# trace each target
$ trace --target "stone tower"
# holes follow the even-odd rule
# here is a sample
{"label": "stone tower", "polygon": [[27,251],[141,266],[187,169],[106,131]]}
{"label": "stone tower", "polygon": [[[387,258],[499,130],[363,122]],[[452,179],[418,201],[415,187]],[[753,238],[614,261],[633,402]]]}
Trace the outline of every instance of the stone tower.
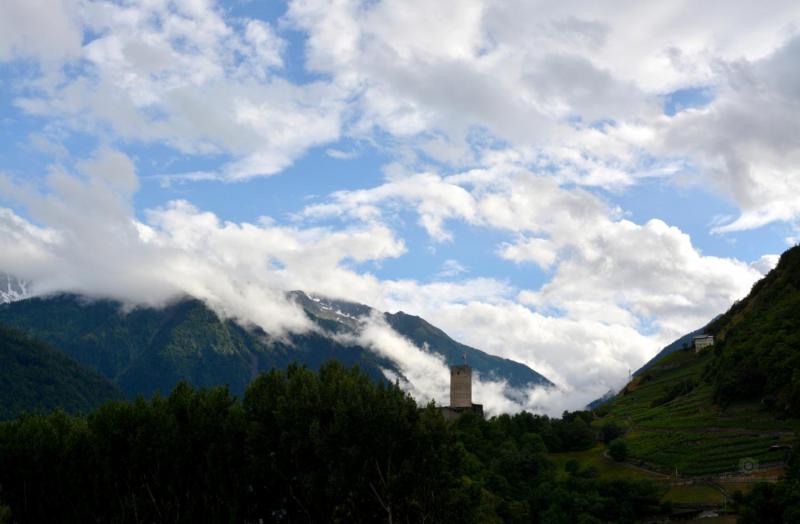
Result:
{"label": "stone tower", "polygon": [[451,376],[450,385],[450,408],[468,408],[472,407],[471,385],[472,383],[472,369],[467,365],[460,365],[450,367]]}

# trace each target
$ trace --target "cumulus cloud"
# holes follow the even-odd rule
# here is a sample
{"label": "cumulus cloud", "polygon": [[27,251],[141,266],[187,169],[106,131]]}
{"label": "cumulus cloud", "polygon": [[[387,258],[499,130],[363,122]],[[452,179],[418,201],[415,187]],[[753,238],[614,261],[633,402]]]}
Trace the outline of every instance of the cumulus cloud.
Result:
{"label": "cumulus cloud", "polygon": [[557,244],[551,240],[544,238],[525,238],[523,237],[513,243],[504,243],[498,252],[501,257],[518,263],[533,262],[544,269],[550,268],[556,260],[557,254]]}
{"label": "cumulus cloud", "polygon": [[700,326],[747,293],[753,282],[762,276],[769,258],[751,266],[738,260],[703,255],[685,233],[655,218],[642,225],[623,219],[619,210],[585,189],[563,187],[550,177],[533,174],[513,165],[502,164],[443,177],[428,173],[389,178],[384,184],[365,190],[335,192],[327,201],[308,207],[305,217],[342,216],[373,222],[382,218],[391,219],[392,208],[415,208],[421,225],[435,241],[452,238],[446,228],[447,221],[459,221],[512,234],[514,239],[498,246],[498,254],[521,265],[534,264],[554,272],[540,289],[513,291],[493,281],[494,291],[477,297],[458,296],[444,301],[428,296],[418,300],[398,296],[389,303],[400,306],[408,299],[420,314],[472,344],[528,364],[571,390],[600,394],[619,385],[627,376],[628,367],[637,367],[670,340]]}
{"label": "cumulus cloud", "polygon": [[744,296],[761,273],[741,261],[703,255],[693,246],[690,237],[676,228],[654,219],[641,226],[624,220],[603,224],[603,230],[572,247],[571,256],[559,264],[555,276],[540,290],[525,297],[529,303],[558,307],[574,318],[593,318],[603,322],[637,327],[656,326],[665,338],[674,338],[686,332],[686,326],[700,325],[728,307],[732,300]]}
{"label": "cumulus cloud", "polygon": [[[438,160],[458,165],[485,148],[485,133],[529,152],[529,163],[546,166],[577,183],[607,187],[630,186],[640,176],[669,176],[683,167],[664,158],[655,160],[647,153],[658,148],[663,96],[679,89],[719,84],[719,64],[765,60],[796,31],[800,10],[793,1],[771,3],[770,14],[757,13],[756,7],[742,2],[705,2],[701,9],[691,2],[674,2],[658,8],[628,1],[611,10],[594,2],[572,2],[555,5],[538,2],[440,2],[432,13],[429,6],[387,1],[378,2],[299,0],[291,2],[286,20],[308,34],[307,67],[331,75],[341,86],[358,86],[358,122],[350,132],[367,133],[376,128],[401,138],[437,132],[448,138],[416,142],[421,149]],[[700,145],[699,157],[714,152]],[[778,112],[783,105],[764,100]],[[761,121],[772,121],[773,115],[761,114]],[[469,142],[468,148],[458,148],[458,142]],[[762,92],[772,97],[772,85]]]}
{"label": "cumulus cloud", "polygon": [[721,78],[715,102],[707,107],[679,113],[670,123],[665,137],[666,147],[690,155],[708,177],[710,185],[733,201],[742,212],[734,221],[714,228],[718,233],[757,228],[774,221],[791,221],[800,215],[800,144],[796,138],[800,132],[800,71],[797,66],[800,56],[800,37],[796,37],[770,55],[755,61],[741,60],[720,64]]}
{"label": "cumulus cloud", "polygon": [[[612,10],[587,0],[557,4],[522,1],[413,2],[342,0],[292,0],[279,25],[252,18],[231,16],[214,1],[158,1],[134,3],[70,0],[11,1],[0,6],[0,60],[32,59],[60,70],[61,75],[27,78],[15,103],[31,114],[58,118],[64,127],[101,134],[111,131],[121,140],[165,144],[183,153],[210,155],[220,164],[202,177],[235,180],[278,173],[314,147],[349,137],[375,139],[390,137],[397,154],[411,160],[420,155],[450,166],[483,165],[484,155],[501,142],[516,152],[522,165],[554,175],[562,182],[620,190],[650,176],[668,177],[696,168],[696,176],[733,200],[743,213],[737,220],[716,229],[723,232],[752,228],[777,220],[794,220],[800,209],[793,197],[798,145],[790,140],[797,133],[796,38],[800,9],[792,0],[773,1],[767,13],[748,2],[706,1],[701,8],[686,0],[656,7],[626,0]],[[669,123],[662,113],[663,98],[678,89],[705,87],[715,95],[707,109],[682,111]],[[287,43],[280,34],[285,28],[302,32],[306,67],[315,80],[296,80],[285,69]],[[195,172],[181,180],[199,179]]]}
{"label": "cumulus cloud", "polygon": [[[476,388],[490,412],[571,407],[621,384],[629,368],[641,364],[669,339],[705,321],[744,294],[760,273],[740,261],[703,256],[684,233],[655,219],[641,226],[617,217],[618,211],[584,189],[564,189],[551,179],[500,166],[492,170],[474,170],[445,177],[426,174],[391,179],[374,189],[334,193],[327,202],[310,206],[306,218],[333,215],[361,218],[343,227],[285,226],[265,217],[254,223],[232,223],[181,200],[146,212],[144,221],[136,218],[130,201],[138,184],[131,159],[119,151],[103,147],[70,171],[69,166],[51,167],[47,192],[1,177],[0,190],[23,204],[39,227],[5,209],[0,216],[0,233],[9,248],[0,253],[0,268],[35,283],[37,292],[68,291],[123,300],[129,304],[161,305],[186,294],[200,298],[221,313],[275,334],[313,329],[305,315],[285,297],[286,290],[301,289],[369,304],[385,311],[405,310],[422,316],[466,343],[527,364],[558,383],[559,395],[510,390],[506,384],[480,376]],[[501,280],[482,277],[420,283],[414,280],[381,280],[364,269],[367,264],[403,255],[406,248],[383,219],[386,208],[410,205],[421,215],[433,215],[420,221],[434,239],[445,233],[445,220],[461,220],[523,238],[518,246],[509,242],[498,248],[521,263],[552,264],[553,278],[538,290],[518,290]],[[447,369],[442,362],[373,319],[363,325],[357,341],[396,362],[410,390],[422,398],[440,400]],[[440,279],[456,277],[466,269],[453,260],[446,262]],[[531,248],[529,235],[547,239],[550,258]]]}
{"label": "cumulus cloud", "polygon": [[[224,163],[216,178],[239,179],[280,172],[312,146],[339,138],[343,94],[334,85],[318,82],[296,85],[277,74],[282,68],[285,43],[268,23],[256,20],[229,20],[210,2],[155,2],[124,4],[105,2],[80,2],[76,10],[82,22],[80,29],[93,35],[83,46],[74,46],[72,65],[63,82],[41,85],[16,100],[17,105],[31,114],[54,117],[69,128],[101,134],[110,130],[122,140],[163,143],[185,153],[218,155]],[[30,22],[37,35],[46,34],[46,24],[60,17],[41,11]]]}
{"label": "cumulus cloud", "polygon": [[6,0],[0,4],[0,61],[7,61],[16,58],[35,58],[48,65],[79,55],[82,38],[82,30],[75,12],[80,3],[72,0]]}
{"label": "cumulus cloud", "polygon": [[768,254],[769,255],[764,255],[757,260],[755,262],[751,263],[751,267],[760,273],[766,275],[770,271],[776,267],[780,259],[780,255]]}

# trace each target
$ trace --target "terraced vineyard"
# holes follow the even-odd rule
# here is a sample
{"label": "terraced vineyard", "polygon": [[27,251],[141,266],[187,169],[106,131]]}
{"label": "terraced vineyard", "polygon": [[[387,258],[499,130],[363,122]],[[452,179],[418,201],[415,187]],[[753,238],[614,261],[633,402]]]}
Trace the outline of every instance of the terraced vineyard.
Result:
{"label": "terraced vineyard", "polygon": [[711,359],[711,352],[696,355],[691,349],[668,355],[647,372],[633,380],[619,396],[600,411],[604,416],[598,422],[598,426],[612,421],[628,429],[626,440],[631,460],[658,471],[685,476],[708,476],[739,472],[747,462],[757,468],[782,462],[786,458],[787,448],[793,443],[797,420],[779,420],[755,403],[734,405],[723,409],[712,402],[712,387],[704,382],[703,371]]}
{"label": "terraced vineyard", "polygon": [[770,447],[779,442],[779,438],[775,436],[737,435],[727,433],[695,432],[645,433],[635,432],[629,435],[629,448],[631,456],[640,458],[649,463],[659,466],[677,470],[679,474],[695,476],[737,471],[749,460],[755,465],[782,461],[785,456],[785,450],[774,450],[770,451]]}

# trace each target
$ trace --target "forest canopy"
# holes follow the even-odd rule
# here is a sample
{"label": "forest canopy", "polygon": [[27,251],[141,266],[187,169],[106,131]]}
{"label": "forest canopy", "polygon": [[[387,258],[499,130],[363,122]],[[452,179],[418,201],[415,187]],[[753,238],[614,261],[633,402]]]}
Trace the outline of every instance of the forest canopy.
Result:
{"label": "forest canopy", "polygon": [[374,382],[357,368],[348,369],[331,362],[316,372],[297,366],[261,375],[239,400],[223,388],[203,390],[181,384],[167,397],[109,402],[85,417],[58,412],[48,415],[28,415],[0,425],[0,515],[17,522],[382,522],[631,522],[660,511],[658,488],[645,482],[599,480],[594,469],[570,465],[567,472],[557,472],[547,452],[592,446],[588,412],[566,413],[562,420],[524,413],[485,420],[468,414],[448,423],[433,404],[422,408],[395,385]]}

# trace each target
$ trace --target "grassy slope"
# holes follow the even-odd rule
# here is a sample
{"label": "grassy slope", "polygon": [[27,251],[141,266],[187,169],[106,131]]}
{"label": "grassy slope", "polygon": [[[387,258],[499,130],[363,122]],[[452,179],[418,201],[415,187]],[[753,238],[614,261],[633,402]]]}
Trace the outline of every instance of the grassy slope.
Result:
{"label": "grassy slope", "polygon": [[[703,371],[712,358],[710,351],[697,355],[690,351],[680,351],[667,356],[646,373],[632,381],[616,399],[608,405],[608,413],[601,422],[614,421],[629,429],[626,439],[633,459],[665,472],[674,473],[676,468],[680,475],[710,475],[739,470],[740,460],[753,458],[762,464],[780,461],[785,457],[785,451],[768,449],[775,444],[787,444],[793,441],[797,421],[779,420],[755,403],[737,403],[724,409],[714,404],[712,398],[712,386],[703,380]],[[689,378],[694,379],[699,385],[689,393],[657,407],[652,407],[651,403],[660,397],[675,384]]]}
{"label": "grassy slope", "polygon": [[588,450],[558,453],[554,453],[550,455],[560,475],[566,477],[565,466],[568,461],[577,460],[582,467],[590,466],[596,468],[601,478],[609,480],[643,480],[662,481],[668,478],[663,475],[627,464],[614,461],[605,454],[606,446],[600,443]]}
{"label": "grassy slope", "polygon": [[721,492],[707,485],[699,484],[697,485],[681,485],[671,486],[664,496],[663,500],[672,502],[674,504],[714,504],[721,505],[723,502],[723,496]]}
{"label": "grassy slope", "polygon": [[[587,451],[551,455],[560,470],[571,459],[596,467],[601,477],[611,480],[619,478],[650,480],[663,485],[664,493],[663,501],[670,501],[678,507],[714,506],[721,507],[725,494],[729,497],[736,491],[748,491],[756,480],[780,475],[782,470],[779,464],[786,456],[786,451],[768,449],[775,444],[792,445],[799,424],[797,420],[781,420],[755,402],[734,404],[724,408],[713,403],[713,386],[704,379],[704,371],[714,357],[710,350],[699,354],[681,350],[666,356],[630,383],[620,395],[597,411],[605,414],[594,422],[597,429],[607,422],[615,422],[628,430],[625,437],[630,457],[627,464],[619,464],[604,455],[605,447],[601,444]],[[652,405],[676,384],[693,378],[697,385],[691,392],[660,405]],[[741,461],[750,459],[757,461],[760,471],[757,475],[743,476],[739,474]],[[687,478],[695,483],[686,486]]]}

